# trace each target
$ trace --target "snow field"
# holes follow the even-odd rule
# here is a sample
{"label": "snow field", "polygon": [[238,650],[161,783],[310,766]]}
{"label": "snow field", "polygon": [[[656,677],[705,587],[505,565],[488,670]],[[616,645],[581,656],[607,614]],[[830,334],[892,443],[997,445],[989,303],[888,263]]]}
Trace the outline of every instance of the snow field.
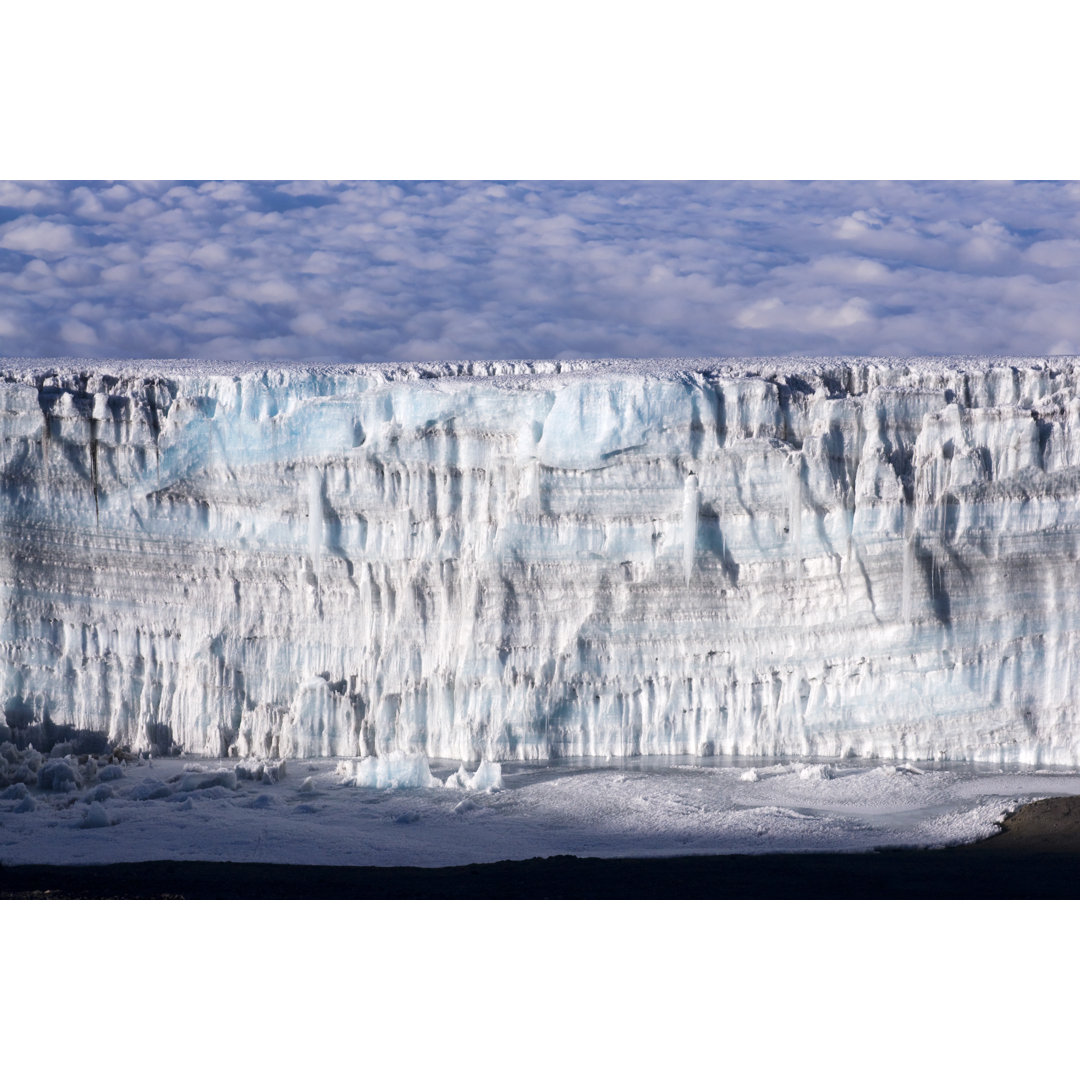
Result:
{"label": "snow field", "polygon": [[[965,842],[992,834],[1005,812],[1034,797],[1080,793],[1080,776],[1058,772],[810,762],[708,763],[646,758],[624,765],[580,761],[558,766],[483,763],[475,769],[406,754],[372,770],[373,759],[292,763],[285,773],[264,761],[261,779],[251,762],[225,768],[220,762],[140,758],[119,766],[99,765],[97,777],[109,768],[109,782],[89,778],[88,762],[63,758],[77,779],[71,791],[20,780],[0,789],[0,862],[94,863],[167,859],[293,862],[302,864],[435,866],[563,854],[604,857],[809,851],[857,851],[882,846],[937,846]],[[33,754],[7,751],[16,772]]]}

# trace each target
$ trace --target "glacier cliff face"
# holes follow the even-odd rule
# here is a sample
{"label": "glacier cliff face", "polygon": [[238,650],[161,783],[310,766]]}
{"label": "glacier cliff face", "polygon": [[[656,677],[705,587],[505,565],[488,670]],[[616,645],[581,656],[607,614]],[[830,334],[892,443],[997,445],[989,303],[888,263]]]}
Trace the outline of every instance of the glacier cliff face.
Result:
{"label": "glacier cliff face", "polygon": [[683,753],[869,755],[1077,765],[1080,760],[1080,563],[1080,362],[1054,361],[831,362],[675,365],[615,363],[207,371],[179,366],[91,373],[10,363],[0,377],[0,689],[9,727],[48,724],[103,731],[134,746],[281,756],[366,755],[401,750],[463,760]]}

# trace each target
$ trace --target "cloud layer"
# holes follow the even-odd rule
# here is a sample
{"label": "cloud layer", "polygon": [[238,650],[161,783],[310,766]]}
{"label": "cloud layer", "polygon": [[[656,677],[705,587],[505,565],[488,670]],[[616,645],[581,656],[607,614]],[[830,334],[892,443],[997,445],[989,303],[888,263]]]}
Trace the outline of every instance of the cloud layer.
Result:
{"label": "cloud layer", "polygon": [[1058,354],[1080,352],[1080,185],[1040,183],[349,183],[0,183],[0,356],[128,358],[198,357],[210,360],[456,360],[510,358],[773,355]]}

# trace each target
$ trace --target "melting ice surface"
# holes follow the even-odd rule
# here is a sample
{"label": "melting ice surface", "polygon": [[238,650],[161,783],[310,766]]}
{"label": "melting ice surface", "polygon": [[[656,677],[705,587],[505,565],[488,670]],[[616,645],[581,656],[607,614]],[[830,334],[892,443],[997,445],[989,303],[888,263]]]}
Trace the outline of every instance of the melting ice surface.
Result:
{"label": "melting ice surface", "polygon": [[89,731],[134,749],[245,757],[366,759],[376,786],[393,753],[473,763],[670,754],[953,761],[1076,767],[1080,750],[1080,363],[1052,360],[501,364],[214,371],[182,364],[95,369],[9,362],[0,380],[0,690],[6,725],[25,742]]}
{"label": "melting ice surface", "polygon": [[891,845],[934,846],[960,843],[991,835],[1006,811],[1039,795],[1080,794],[1080,775],[1058,771],[971,766],[921,768],[905,764],[750,761],[639,758],[631,762],[572,761],[555,765],[505,764],[497,777],[451,764],[404,758],[386,759],[385,778],[424,786],[364,785],[357,776],[379,759],[279,763],[163,760],[105,767],[90,780],[76,759],[61,759],[75,778],[47,790],[13,784],[0,793],[0,862],[94,863],[166,859],[290,862],[304,864],[433,866],[567,854],[615,857],[801,851],[856,851]]}

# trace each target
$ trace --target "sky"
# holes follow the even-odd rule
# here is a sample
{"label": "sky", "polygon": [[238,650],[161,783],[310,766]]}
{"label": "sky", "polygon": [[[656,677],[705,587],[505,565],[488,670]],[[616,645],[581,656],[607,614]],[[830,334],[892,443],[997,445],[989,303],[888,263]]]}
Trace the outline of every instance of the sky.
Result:
{"label": "sky", "polygon": [[355,183],[179,182],[0,183],[0,356],[42,358],[198,358],[209,361],[456,361],[502,359],[818,355],[1056,355],[1080,353],[1080,183],[841,182]]}

